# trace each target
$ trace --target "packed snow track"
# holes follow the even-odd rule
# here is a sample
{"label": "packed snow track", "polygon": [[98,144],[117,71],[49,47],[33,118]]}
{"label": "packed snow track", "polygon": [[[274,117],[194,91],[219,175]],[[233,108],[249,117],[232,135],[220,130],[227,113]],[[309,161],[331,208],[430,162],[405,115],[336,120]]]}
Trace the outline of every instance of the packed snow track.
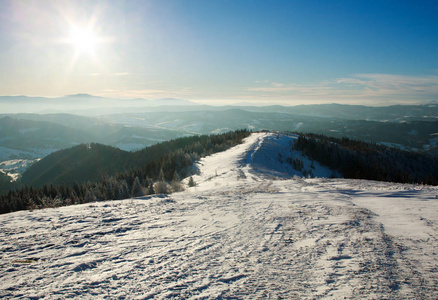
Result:
{"label": "packed snow track", "polygon": [[[64,299],[68,298],[139,299],[438,299],[438,191],[436,187],[340,179],[292,177],[295,171],[280,161],[288,154],[295,137],[268,133],[253,133],[243,144],[201,160],[198,165],[200,173],[194,177],[197,186],[176,194],[88,204],[60,208],[18,212],[0,215],[0,299]],[[329,176],[332,171],[316,164],[314,172],[316,176]]]}

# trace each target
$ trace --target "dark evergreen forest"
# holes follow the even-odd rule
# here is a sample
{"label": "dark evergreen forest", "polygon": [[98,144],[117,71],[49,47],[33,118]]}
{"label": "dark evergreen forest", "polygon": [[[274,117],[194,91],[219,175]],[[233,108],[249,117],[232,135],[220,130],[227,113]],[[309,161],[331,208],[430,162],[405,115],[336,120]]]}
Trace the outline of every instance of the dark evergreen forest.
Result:
{"label": "dark evergreen forest", "polygon": [[[21,210],[54,207],[98,201],[123,199],[158,193],[168,193],[183,189],[178,179],[190,176],[192,171],[192,164],[202,157],[225,150],[239,143],[251,133],[246,130],[240,130],[218,135],[206,135],[181,138],[158,144],[133,153],[126,152],[106,146],[97,144],[79,145],[67,151],[61,150],[40,161],[28,170],[36,178],[35,185],[26,185],[20,189],[10,190],[7,194],[0,196],[0,213],[6,213]],[[32,176],[28,174],[24,176],[25,181],[31,181]],[[51,176],[55,182],[48,183]],[[86,183],[81,178],[87,178]],[[92,176],[86,172],[92,172]],[[62,184],[58,182],[64,180]]]}
{"label": "dark evergreen forest", "polygon": [[310,158],[332,169],[340,172],[344,178],[363,179],[404,183],[413,183],[434,185],[438,185],[438,159],[435,157],[426,153],[407,151],[367,142],[360,141],[356,141],[346,138],[339,139],[315,134],[307,134],[305,135],[300,135],[298,139],[294,144],[293,149],[301,151]]}

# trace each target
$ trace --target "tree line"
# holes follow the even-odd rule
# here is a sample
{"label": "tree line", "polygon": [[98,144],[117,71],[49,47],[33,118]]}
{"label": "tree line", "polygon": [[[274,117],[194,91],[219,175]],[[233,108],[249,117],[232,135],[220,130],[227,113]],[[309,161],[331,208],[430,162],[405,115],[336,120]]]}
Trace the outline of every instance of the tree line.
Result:
{"label": "tree line", "polygon": [[[0,213],[6,213],[21,210],[63,206],[68,205],[79,204],[105,200],[117,200],[159,193],[169,193],[183,189],[179,179],[191,176],[193,163],[201,158],[227,149],[242,142],[245,137],[249,136],[250,132],[246,130],[239,130],[218,135],[206,135],[181,138],[158,144],[136,152],[125,163],[129,166],[136,166],[113,175],[104,175],[99,180],[93,181],[56,184],[44,184],[38,187],[26,186],[20,189],[10,190],[7,194],[0,196]],[[193,178],[188,183],[194,185]]]}
{"label": "tree line", "polygon": [[344,178],[363,179],[404,183],[413,183],[434,185],[438,184],[438,159],[426,153],[407,151],[367,142],[353,140],[346,138],[335,138],[314,134],[301,135],[293,145],[293,149],[300,150],[308,157],[334,170],[338,170]]}

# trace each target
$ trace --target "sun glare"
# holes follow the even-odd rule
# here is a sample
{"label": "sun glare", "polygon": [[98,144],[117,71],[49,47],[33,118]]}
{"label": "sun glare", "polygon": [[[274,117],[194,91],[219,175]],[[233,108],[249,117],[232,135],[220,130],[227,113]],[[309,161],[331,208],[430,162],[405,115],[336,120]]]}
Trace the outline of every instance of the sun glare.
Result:
{"label": "sun glare", "polygon": [[92,28],[88,27],[83,28],[77,27],[73,27],[71,31],[70,40],[69,38],[70,43],[74,45],[76,49],[76,54],[94,54],[95,49],[98,41],[97,35],[93,32]]}

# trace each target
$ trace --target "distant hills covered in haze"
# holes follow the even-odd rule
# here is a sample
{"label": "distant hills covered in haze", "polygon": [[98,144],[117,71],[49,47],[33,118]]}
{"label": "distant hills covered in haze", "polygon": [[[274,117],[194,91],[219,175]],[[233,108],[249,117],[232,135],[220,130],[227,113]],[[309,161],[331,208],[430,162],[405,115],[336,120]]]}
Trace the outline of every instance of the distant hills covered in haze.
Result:
{"label": "distant hills covered in haze", "polygon": [[317,104],[292,106],[270,105],[261,106],[249,103],[245,104],[216,106],[202,105],[188,100],[171,98],[151,100],[141,98],[129,99],[121,99],[101,97],[88,94],[76,94],[56,98],[19,96],[0,96],[0,106],[3,114],[29,113],[43,114],[54,113],[65,113],[89,116],[98,116],[108,114],[143,112],[176,111],[220,111],[232,109],[241,109],[246,111],[255,112],[285,113],[298,115],[355,120],[388,121],[393,122],[416,120],[434,121],[438,119],[438,103],[434,102],[421,105],[407,105],[373,106],[336,104]]}
{"label": "distant hills covered in haze", "polygon": [[317,133],[339,138],[344,137],[389,145],[406,149],[429,150],[435,148],[438,143],[438,105],[434,103],[419,105],[398,105],[379,107],[356,105],[328,104],[288,106],[217,106],[201,105],[187,100],[173,99],[148,100],[144,99],[112,99],[83,94],[78,94],[57,98],[52,98],[17,96],[0,96],[0,135],[0,161],[12,158],[40,158],[54,151],[83,143],[99,143],[130,151],[140,149],[167,140],[192,135],[221,133],[236,129],[292,131],[307,133]]}
{"label": "distant hills covered in haze", "polygon": [[197,105],[191,101],[180,99],[166,98],[155,100],[149,100],[141,98],[131,99],[122,99],[108,98],[86,94],[75,94],[61,97],[52,98],[42,97],[16,96],[0,96],[0,103],[3,113],[71,113],[83,115],[98,115],[104,112],[109,113],[120,112],[120,109],[129,108],[133,112],[132,108],[176,105],[180,106],[189,105]]}

